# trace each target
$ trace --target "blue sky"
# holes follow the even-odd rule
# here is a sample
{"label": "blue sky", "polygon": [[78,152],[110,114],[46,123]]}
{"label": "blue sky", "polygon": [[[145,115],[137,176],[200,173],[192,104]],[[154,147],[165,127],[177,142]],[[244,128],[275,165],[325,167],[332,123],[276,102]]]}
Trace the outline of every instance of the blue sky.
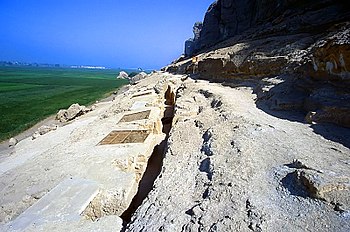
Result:
{"label": "blue sky", "polygon": [[157,1],[147,0],[140,0],[136,1],[130,0],[0,0],[0,60],[28,62],[51,63],[86,65],[100,65],[117,68],[128,68],[139,67],[153,69],[159,69],[178,57],[183,51],[184,41],[192,35],[192,27],[194,22],[203,20],[205,12],[213,0],[161,0]]}

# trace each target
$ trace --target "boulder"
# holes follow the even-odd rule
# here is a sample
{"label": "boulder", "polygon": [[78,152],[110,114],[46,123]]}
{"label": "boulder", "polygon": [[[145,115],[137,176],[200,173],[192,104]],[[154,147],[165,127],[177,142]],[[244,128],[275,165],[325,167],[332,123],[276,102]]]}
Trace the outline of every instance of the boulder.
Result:
{"label": "boulder", "polygon": [[305,118],[307,122],[311,124],[318,123],[331,123],[350,128],[350,108],[332,106],[334,107],[325,107],[322,109],[315,112],[310,111]]}
{"label": "boulder", "polygon": [[18,142],[19,141],[15,138],[10,138],[9,143],[9,147],[14,147]]}
{"label": "boulder", "polygon": [[40,138],[40,134],[36,131],[36,132],[32,134],[32,140],[34,140],[38,138],[39,136]]}
{"label": "boulder", "polygon": [[50,126],[45,125],[40,127],[39,127],[37,131],[32,135],[32,138],[33,140],[39,137],[40,136],[45,134],[49,132],[57,129],[59,127],[56,125],[48,125]]}
{"label": "boulder", "polygon": [[117,77],[117,79],[129,79],[129,78],[128,74],[124,71],[121,71]]}
{"label": "boulder", "polygon": [[58,120],[61,122],[65,122],[70,121],[92,110],[84,106],[80,106],[80,105],[76,103],[77,104],[72,104],[67,110],[63,109],[62,109],[57,113],[56,118]]}
{"label": "boulder", "polygon": [[50,126],[43,125],[45,126],[41,126],[38,130],[38,133],[41,135],[43,135],[51,131],[56,130],[58,126],[56,125],[48,125]]}
{"label": "boulder", "polygon": [[131,78],[131,79],[130,83],[133,84],[135,84],[141,80],[146,78],[147,77],[147,73],[143,72],[140,72],[140,73]]}

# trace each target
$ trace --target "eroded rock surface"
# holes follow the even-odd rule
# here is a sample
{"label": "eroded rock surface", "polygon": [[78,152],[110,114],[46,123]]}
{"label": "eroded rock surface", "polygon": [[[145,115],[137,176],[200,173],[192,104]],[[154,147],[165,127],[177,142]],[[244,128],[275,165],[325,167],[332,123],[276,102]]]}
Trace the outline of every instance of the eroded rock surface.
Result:
{"label": "eroded rock surface", "polygon": [[[63,180],[78,177],[97,183],[98,192],[84,210],[79,221],[57,220],[58,211],[44,223],[38,219],[36,224],[31,224],[25,231],[42,231],[49,230],[64,231],[68,228],[80,231],[91,229],[105,231],[116,228],[126,231],[339,231],[349,231],[350,199],[349,183],[350,171],[350,132],[330,124],[323,133],[318,134],[314,124],[306,124],[297,120],[301,116],[296,112],[274,115],[263,109],[273,102],[265,101],[256,102],[261,92],[269,91],[285,81],[276,78],[265,79],[264,84],[251,79],[237,84],[221,84],[200,80],[194,80],[187,76],[158,72],[146,77],[119,95],[115,101],[96,104],[96,109],[68,124],[42,135],[35,140],[27,139],[19,142],[9,157],[0,163],[1,187],[0,227],[6,231],[11,231],[8,224],[47,195]],[[101,141],[113,130],[130,130],[141,129],[151,132],[143,143],[129,144],[101,145]],[[166,149],[163,160],[162,152],[158,153],[159,171],[150,170],[155,182],[143,178],[150,164],[149,159],[153,149]],[[287,98],[278,104],[291,107]],[[170,131],[168,141],[164,139],[166,131]],[[143,191],[147,191],[145,196],[141,197]],[[285,91],[279,91],[282,97]],[[123,226],[120,216],[124,219]]]}
{"label": "eroded rock surface", "polygon": [[140,73],[131,78],[131,79],[130,83],[133,84],[135,84],[146,77],[148,75],[144,72],[140,72]]}
{"label": "eroded rock surface", "polygon": [[18,142],[19,141],[15,138],[10,138],[9,143],[9,147],[14,147]]}
{"label": "eroded rock surface", "polygon": [[[349,186],[350,169],[349,148],[315,133],[310,125],[273,116],[258,108],[255,103],[254,82],[250,82],[251,87],[238,86],[228,87],[206,81],[186,79],[179,89],[176,99],[174,124],[171,131],[163,164],[163,169],[155,183],[153,189],[137,210],[125,231],[344,231],[350,230],[349,216],[350,208],[349,201],[350,197]],[[335,135],[343,133],[332,126],[331,134]],[[293,116],[298,117],[297,111]]]}
{"label": "eroded rock surface", "polygon": [[[44,133],[35,140],[27,139],[18,143],[0,163],[0,227],[11,231],[7,224],[41,199],[63,180],[77,176],[98,183],[98,193],[88,204],[78,221],[52,221],[43,225],[32,224],[28,230],[86,230],[159,231],[333,231],[350,232],[350,127],[349,52],[349,4],[342,1],[256,1],[218,0],[210,6],[203,22],[195,25],[193,40],[188,41],[186,55],[197,54],[193,57],[181,57],[166,68],[167,72],[141,73],[133,78],[130,85],[111,102],[99,103],[93,112],[82,116],[85,108],[75,105],[59,113],[58,119],[65,122],[77,118],[73,122],[49,133]],[[158,169],[151,171],[152,180],[145,178],[153,154],[158,154]],[[126,119],[145,114],[144,110],[151,110],[149,117],[130,121]],[[131,135],[131,129],[147,135],[143,141]],[[134,145],[122,144],[126,140],[138,140]]]}

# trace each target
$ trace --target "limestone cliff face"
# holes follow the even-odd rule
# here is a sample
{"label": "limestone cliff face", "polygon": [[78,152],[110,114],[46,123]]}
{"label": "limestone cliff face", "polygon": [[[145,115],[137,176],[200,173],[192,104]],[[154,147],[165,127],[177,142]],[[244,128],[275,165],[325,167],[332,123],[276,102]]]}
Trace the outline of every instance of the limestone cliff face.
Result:
{"label": "limestone cliff face", "polygon": [[[178,60],[165,68],[166,71],[183,74],[191,74],[197,78],[218,81],[242,83],[242,81],[253,80],[257,85],[255,90],[258,98],[256,103],[263,101],[267,102],[271,110],[297,110],[303,112],[308,122],[313,123],[322,123],[329,122],[350,127],[350,31],[350,4],[345,1],[329,0],[312,1],[284,0],[218,0],[211,5],[205,15],[204,21],[200,28],[195,24],[195,36],[187,45],[185,54],[188,58]],[[276,79],[273,83],[265,80],[272,77]]]}
{"label": "limestone cliff face", "polygon": [[194,38],[192,38],[186,41],[185,44],[185,55],[188,56],[189,56],[194,53],[195,50],[199,48],[196,48],[196,42],[199,40],[201,31],[202,31],[203,25],[203,23],[201,22],[196,22],[193,27]]}
{"label": "limestone cliff face", "polygon": [[[274,32],[289,34],[312,29],[316,26],[325,25],[329,23],[344,19],[348,11],[348,4],[343,1],[325,0],[317,1],[307,0],[305,1],[297,0],[216,0],[209,8],[205,15],[202,27],[198,36],[198,30],[195,30],[198,24],[197,22],[194,27],[194,31],[197,31],[193,39],[186,41],[186,46],[185,55],[190,56],[204,48],[207,48],[234,36],[240,35],[247,30],[259,27],[259,30],[273,26],[278,24],[282,21],[286,21],[290,18],[298,17],[291,21],[286,25],[279,28],[275,28]],[[307,17],[301,17],[311,11],[315,12]]]}

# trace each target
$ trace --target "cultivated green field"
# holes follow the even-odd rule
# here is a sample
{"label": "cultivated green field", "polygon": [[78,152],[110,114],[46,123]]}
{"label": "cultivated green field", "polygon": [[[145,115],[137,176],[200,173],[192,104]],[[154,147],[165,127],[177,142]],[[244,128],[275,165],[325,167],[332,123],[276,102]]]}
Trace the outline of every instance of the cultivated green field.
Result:
{"label": "cultivated green field", "polygon": [[48,68],[6,67],[0,67],[0,141],[7,139],[29,128],[45,118],[56,113],[59,109],[68,108],[71,104],[76,103],[87,105],[97,100],[107,96],[121,86],[128,82],[124,80],[115,80],[119,70],[98,70],[82,69]]}

